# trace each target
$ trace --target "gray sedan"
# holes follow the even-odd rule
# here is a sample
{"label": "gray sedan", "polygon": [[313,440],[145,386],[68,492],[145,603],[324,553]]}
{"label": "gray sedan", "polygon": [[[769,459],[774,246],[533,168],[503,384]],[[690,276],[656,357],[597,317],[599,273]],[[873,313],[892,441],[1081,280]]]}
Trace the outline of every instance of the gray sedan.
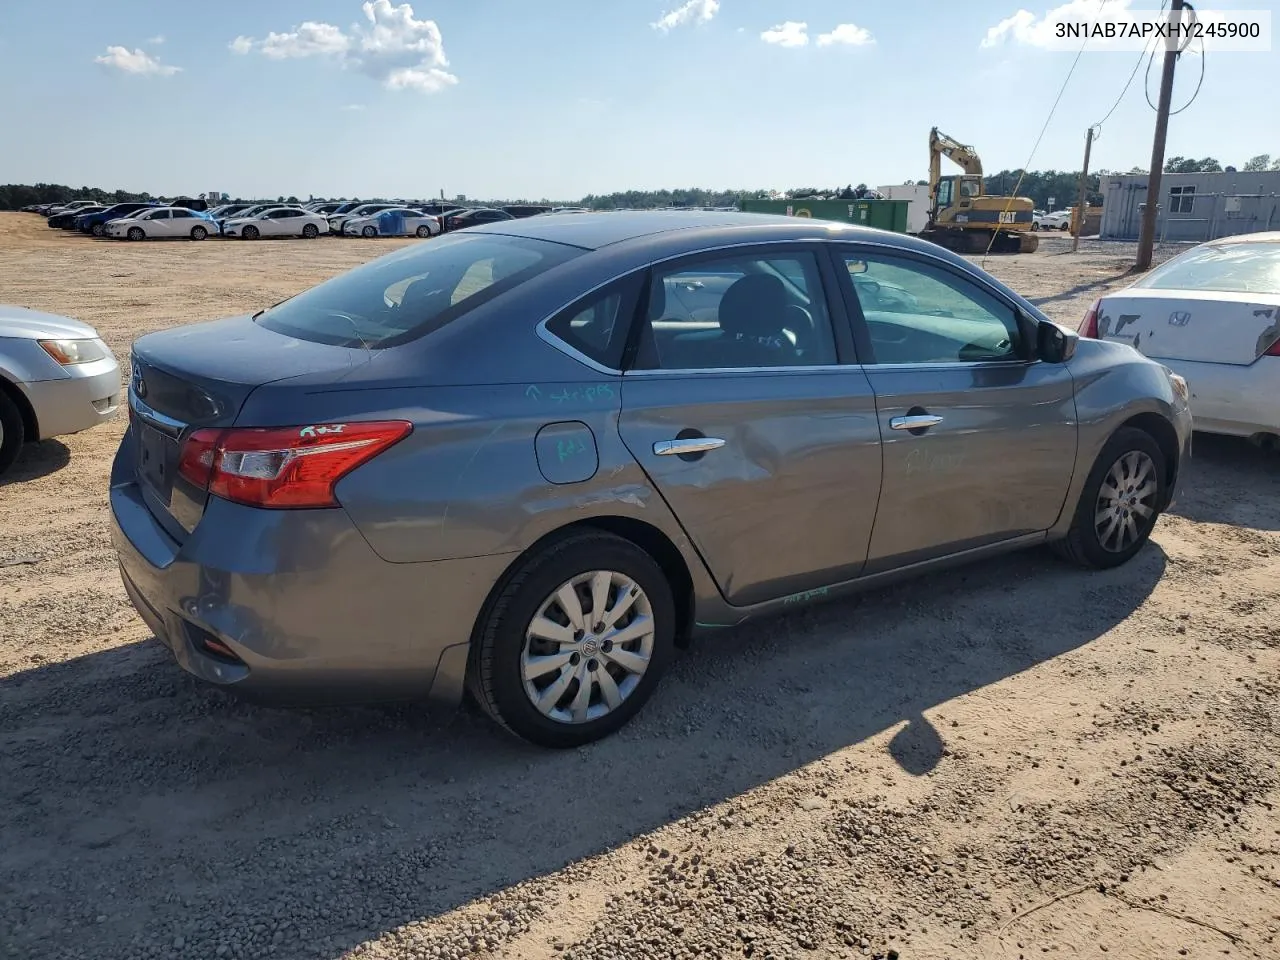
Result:
{"label": "gray sedan", "polygon": [[1085,567],[1116,567],[1139,551],[1172,499],[1190,449],[1186,382],[1124,344],[1081,339],[965,260],[915,238],[837,224],[733,213],[657,212],[534,218],[490,224],[396,251],[258,313],[147,335],[133,344],[129,426],[113,467],[110,496],[123,582],[138,611],[185,669],[215,685],[273,696],[460,699],[465,689],[509,731],[546,746],[580,745],[618,729],[647,701],[676,649],[697,634],[871,587],[898,576],[1048,542]]}
{"label": "gray sedan", "polygon": [[79,432],[110,419],[119,409],[122,391],[119,367],[114,355],[92,327],[74,319],[0,304],[0,475],[13,465],[24,442],[40,440]]}

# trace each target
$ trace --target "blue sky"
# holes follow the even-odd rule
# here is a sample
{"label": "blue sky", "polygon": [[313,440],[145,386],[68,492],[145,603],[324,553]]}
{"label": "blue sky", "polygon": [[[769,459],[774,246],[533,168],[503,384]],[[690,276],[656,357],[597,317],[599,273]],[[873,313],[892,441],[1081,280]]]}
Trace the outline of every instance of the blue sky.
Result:
{"label": "blue sky", "polygon": [[[370,0],[367,13],[359,0],[0,0],[0,87],[5,96],[0,182],[59,182],[167,193],[224,190],[234,195],[484,196],[573,199],[590,192],[682,186],[769,188],[863,182],[874,185],[925,176],[930,126],[977,146],[988,171],[1023,165],[1074,55],[1038,47],[1034,30],[1009,27],[984,47],[988,32],[1022,9],[1023,28],[1065,0],[542,0]],[[1256,153],[1280,154],[1280,113],[1274,106],[1280,54],[1210,51],[1196,103],[1171,121],[1169,155],[1212,156],[1237,166]],[[1134,65],[1136,53],[1086,53],[1031,166],[1078,169],[1085,128],[1106,114]],[[1092,166],[1125,169],[1148,161],[1154,115],[1144,100],[1141,71],[1122,104],[1105,124]],[[1183,56],[1174,105],[1187,101],[1201,70],[1199,58]],[[1275,0],[1218,1],[1213,9],[1271,9]],[[1159,60],[1150,79],[1154,99]]]}

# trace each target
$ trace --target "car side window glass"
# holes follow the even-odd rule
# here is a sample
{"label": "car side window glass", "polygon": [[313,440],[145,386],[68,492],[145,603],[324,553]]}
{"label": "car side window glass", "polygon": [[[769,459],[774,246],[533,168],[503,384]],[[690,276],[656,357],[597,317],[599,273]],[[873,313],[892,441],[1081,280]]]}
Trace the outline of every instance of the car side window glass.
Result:
{"label": "car side window glass", "polygon": [[596,292],[563,311],[547,323],[547,331],[574,349],[610,370],[621,370],[631,318],[635,313],[637,295],[644,278],[638,275]]}
{"label": "car side window glass", "polygon": [[636,367],[667,370],[751,368],[832,365],[837,363],[835,340],[816,258],[808,252],[780,254],[747,252],[653,271]]}
{"label": "car side window glass", "polygon": [[169,219],[171,215],[169,210],[159,210],[152,214],[149,219],[158,220]]}
{"label": "car side window glass", "polygon": [[874,254],[847,254],[844,261],[868,331],[876,364],[917,364],[1019,360],[1021,335],[1014,309],[976,284],[946,270],[917,260]]}
{"label": "car side window glass", "polygon": [[191,218],[193,214],[185,210],[175,210],[171,212],[171,218],[174,219]]}

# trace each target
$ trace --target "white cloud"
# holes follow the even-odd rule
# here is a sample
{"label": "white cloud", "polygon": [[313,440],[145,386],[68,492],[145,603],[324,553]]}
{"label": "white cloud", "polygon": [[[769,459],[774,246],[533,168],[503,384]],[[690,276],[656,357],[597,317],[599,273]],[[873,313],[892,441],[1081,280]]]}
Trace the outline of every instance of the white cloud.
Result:
{"label": "white cloud", "polygon": [[720,4],[719,0],[688,0],[684,4],[671,11],[664,13],[662,17],[650,25],[653,29],[664,32],[689,23],[705,23],[713,19],[719,10]]}
{"label": "white cloud", "polygon": [[1061,42],[1054,37],[1056,24],[1063,21],[1078,22],[1097,20],[1105,5],[1105,13],[1109,19],[1131,7],[1131,0],[1068,0],[1068,2],[1049,10],[1041,18],[1026,9],[1020,9],[987,30],[980,47],[988,48],[998,46],[1010,41],[1024,45],[1042,48],[1061,47]]}
{"label": "white cloud", "polygon": [[836,26],[831,32],[820,34],[816,41],[818,46],[827,46],[835,44],[854,46],[860,46],[874,44],[874,39],[869,30],[852,23],[844,23]]}
{"label": "white cloud", "polygon": [[790,48],[806,46],[809,41],[806,22],[787,21],[761,33],[761,39],[767,43]]}
{"label": "white cloud", "polygon": [[459,79],[446,70],[448,62],[444,52],[441,31],[434,21],[417,19],[409,2],[393,5],[390,0],[368,0],[361,5],[365,22],[354,24],[348,32],[328,23],[308,21],[286,33],[271,32],[263,41],[239,35],[228,46],[237,55],[255,51],[274,60],[318,56],[334,58],[344,66],[353,67],[392,90],[411,90],[434,93],[456,84]]}
{"label": "white cloud", "polygon": [[160,45],[164,44],[166,39],[164,35],[157,35],[148,39],[147,42],[150,45]]}
{"label": "white cloud", "polygon": [[132,51],[122,46],[108,46],[104,55],[95,58],[95,62],[122,72],[136,75],[171,76],[181,71],[179,67],[161,64],[157,59],[138,49]]}
{"label": "white cloud", "polygon": [[360,112],[365,110],[365,105],[361,104],[348,104],[339,108],[343,111],[348,112]]}
{"label": "white cloud", "polygon": [[257,45],[263,55],[273,59],[285,59],[344,53],[349,49],[351,42],[341,29],[330,24],[307,21],[303,23],[294,31],[286,33],[270,32],[266,38]]}

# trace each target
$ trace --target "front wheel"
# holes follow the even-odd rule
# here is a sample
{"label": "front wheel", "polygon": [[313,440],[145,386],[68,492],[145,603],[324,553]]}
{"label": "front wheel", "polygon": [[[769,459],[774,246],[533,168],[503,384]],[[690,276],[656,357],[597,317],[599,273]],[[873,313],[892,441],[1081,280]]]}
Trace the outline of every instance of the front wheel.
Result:
{"label": "front wheel", "polygon": [[647,553],[628,541],[605,533],[584,533],[562,541],[521,562],[485,613],[473,645],[468,672],[468,688],[488,714],[514,734],[541,746],[561,748],[577,746],[603,738],[628,722],[650,697],[668,663],[674,646],[675,610],[671,588],[661,568]]}
{"label": "front wheel", "polygon": [[318,235],[319,231],[317,226],[314,224],[307,224],[303,226],[302,235],[304,239],[315,239]]}
{"label": "front wheel", "polygon": [[95,237],[100,238],[105,235],[105,224],[101,223],[94,223],[91,228],[91,234]]}
{"label": "front wheel", "polygon": [[143,229],[139,227],[131,227],[127,232],[127,239],[134,241],[140,241],[145,239],[145,233]]}
{"label": "front wheel", "polygon": [[205,239],[208,235],[208,230],[203,226],[197,225],[192,228],[190,235],[192,240],[200,241]]}
{"label": "front wheel", "polygon": [[378,233],[377,228],[371,225],[368,225],[363,228],[361,232],[362,236],[366,238],[372,238],[376,237]]}
{"label": "front wheel", "polygon": [[1031,227],[1031,231],[1039,231],[1040,227],[1038,223],[1033,221]]}
{"label": "front wheel", "polygon": [[430,228],[425,224],[419,226],[416,231],[417,238],[427,238],[431,236]]}
{"label": "front wheel", "polygon": [[243,227],[241,234],[243,239],[248,240],[257,240],[260,236],[260,231],[255,227],[251,225]]}
{"label": "front wheel", "polygon": [[24,441],[24,428],[21,414],[17,407],[4,391],[0,389],[0,475],[4,474],[16,460]]}
{"label": "front wheel", "polygon": [[1151,435],[1139,429],[1126,427],[1117,431],[1103,448],[1086,481],[1067,537],[1054,545],[1064,557],[1082,566],[1103,569],[1119,566],[1132,558],[1147,542],[1166,500],[1166,461],[1163,453]]}

